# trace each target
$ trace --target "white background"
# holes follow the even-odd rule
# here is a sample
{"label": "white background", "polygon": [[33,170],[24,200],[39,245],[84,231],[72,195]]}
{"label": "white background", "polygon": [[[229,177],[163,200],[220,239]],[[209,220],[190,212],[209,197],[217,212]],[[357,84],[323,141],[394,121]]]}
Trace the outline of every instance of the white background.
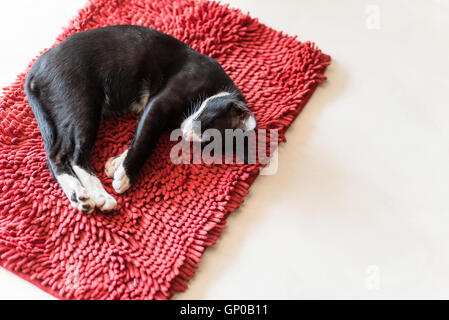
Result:
{"label": "white background", "polygon": [[[297,34],[301,40],[313,40],[334,59],[327,72],[328,81],[320,87],[287,134],[288,143],[280,147],[279,171],[276,175],[260,177],[252,187],[244,205],[229,218],[227,228],[216,245],[206,251],[199,269],[188,290],[175,298],[197,299],[286,298],[449,298],[449,111],[448,98],[449,80],[449,1],[325,0],[227,0],[231,5],[247,11],[268,25],[291,34]],[[65,24],[83,4],[84,0],[18,0],[0,2],[0,86],[7,86],[39,51],[51,45]],[[0,298],[52,298],[44,292],[1,268],[0,273]]]}

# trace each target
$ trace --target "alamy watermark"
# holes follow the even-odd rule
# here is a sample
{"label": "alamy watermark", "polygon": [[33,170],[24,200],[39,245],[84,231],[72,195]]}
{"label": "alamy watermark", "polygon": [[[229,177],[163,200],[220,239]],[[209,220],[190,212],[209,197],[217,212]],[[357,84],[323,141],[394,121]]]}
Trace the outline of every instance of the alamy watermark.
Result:
{"label": "alamy watermark", "polygon": [[79,288],[80,282],[80,275],[79,268],[75,265],[69,265],[66,269],[66,277],[65,286],[70,290],[76,290]]}
{"label": "alamy watermark", "polygon": [[372,5],[367,5],[365,9],[366,16],[365,23],[365,27],[370,30],[379,30],[381,27],[381,11],[379,6],[371,4]]}
{"label": "alamy watermark", "polygon": [[279,132],[275,129],[258,129],[257,132],[253,130],[246,132],[240,129],[227,129],[223,131],[215,129],[208,129],[201,133],[201,123],[198,122],[194,124],[196,140],[185,141],[185,134],[182,129],[177,129],[171,132],[170,141],[178,143],[173,146],[170,153],[170,158],[173,164],[199,164],[203,163],[208,164],[259,164],[265,167],[259,174],[266,175],[274,175],[277,171]]}
{"label": "alamy watermark", "polygon": [[370,265],[366,267],[365,272],[366,273],[365,284],[366,289],[372,291],[377,291],[381,289],[381,275],[379,266],[375,265]]}

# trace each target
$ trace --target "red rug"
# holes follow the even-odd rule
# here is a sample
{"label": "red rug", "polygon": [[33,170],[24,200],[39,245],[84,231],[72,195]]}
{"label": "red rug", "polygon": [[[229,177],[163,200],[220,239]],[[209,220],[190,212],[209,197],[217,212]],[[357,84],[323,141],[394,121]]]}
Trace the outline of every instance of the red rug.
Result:
{"label": "red rug", "polygon": [[[110,215],[99,212],[86,215],[72,209],[58,184],[53,181],[46,166],[45,155],[40,133],[24,94],[23,85],[26,73],[19,75],[15,83],[4,90],[0,105],[0,265],[24,278],[58,298],[71,299],[169,299],[175,292],[185,290],[188,282],[194,274],[205,248],[214,244],[224,227],[227,216],[240,206],[251,184],[259,173],[260,165],[175,165],[170,162],[169,153],[173,144],[167,134],[160,139],[157,150],[148,162],[136,184],[124,195],[118,196],[113,192],[110,180],[105,177],[102,169],[107,159],[124,151],[135,130],[136,116],[131,115],[106,122],[102,125],[92,160],[95,168],[106,189],[118,199],[118,211]],[[299,42],[295,38],[274,30],[241,12],[213,2],[181,0],[92,0],[74,19],[56,41],[61,41],[72,33],[114,24],[131,24],[149,26],[167,33],[189,44],[195,49],[218,60],[242,90],[261,128],[280,129],[280,139],[305,104],[316,87],[324,79],[323,72],[331,59],[309,42]]]}

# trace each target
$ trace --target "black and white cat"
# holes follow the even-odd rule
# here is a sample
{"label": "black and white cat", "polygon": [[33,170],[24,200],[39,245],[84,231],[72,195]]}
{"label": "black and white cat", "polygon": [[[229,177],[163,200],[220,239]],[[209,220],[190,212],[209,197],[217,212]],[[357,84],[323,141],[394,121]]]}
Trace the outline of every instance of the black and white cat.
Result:
{"label": "black and white cat", "polygon": [[[36,61],[27,77],[25,87],[28,99],[40,129],[47,155],[47,165],[73,206],[88,214],[98,207],[102,212],[116,209],[117,201],[106,192],[91,168],[90,157],[101,119],[130,112],[141,113],[135,136],[126,152],[107,161],[105,168],[106,175],[113,179],[113,188],[120,194],[128,190],[145,162],[154,149],[160,135],[163,131],[181,127],[185,140],[197,140],[202,138],[193,130],[193,121],[200,121],[202,131],[212,128],[222,131],[226,129],[241,129],[248,131],[255,129],[257,124],[240,91],[216,60],[199,53],[175,38],[150,28],[123,25],[90,30],[72,35],[55,47],[45,53]],[[192,103],[197,103],[198,109],[186,118]]]}

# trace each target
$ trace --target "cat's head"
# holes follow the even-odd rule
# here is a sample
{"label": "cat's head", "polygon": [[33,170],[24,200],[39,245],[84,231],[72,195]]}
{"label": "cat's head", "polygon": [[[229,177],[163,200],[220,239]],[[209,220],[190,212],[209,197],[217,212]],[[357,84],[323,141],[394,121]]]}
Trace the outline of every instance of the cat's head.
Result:
{"label": "cat's head", "polygon": [[246,132],[256,129],[257,125],[256,118],[244,102],[233,94],[228,92],[223,92],[208,98],[201,103],[197,109],[182,122],[181,127],[183,134],[183,138],[188,141],[204,142],[208,140],[207,129],[215,129],[219,131],[224,138],[225,129],[231,129],[233,130],[240,129]]}

